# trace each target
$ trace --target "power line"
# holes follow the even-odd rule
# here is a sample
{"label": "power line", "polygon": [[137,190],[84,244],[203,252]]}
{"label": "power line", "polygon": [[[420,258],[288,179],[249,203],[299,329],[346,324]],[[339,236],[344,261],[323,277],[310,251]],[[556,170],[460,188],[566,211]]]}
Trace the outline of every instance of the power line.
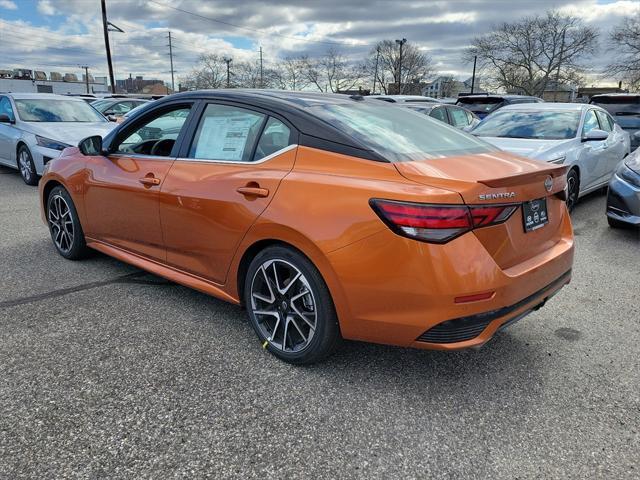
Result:
{"label": "power line", "polygon": [[151,3],[183,13],[190,15],[212,22],[229,26],[235,28],[262,34],[263,35],[274,36],[310,43],[349,46],[360,46],[364,44],[355,45],[351,43],[322,40],[315,40],[281,34],[276,32],[270,32],[262,30],[243,26],[224,21],[209,17],[193,12],[152,0],[147,0]]}

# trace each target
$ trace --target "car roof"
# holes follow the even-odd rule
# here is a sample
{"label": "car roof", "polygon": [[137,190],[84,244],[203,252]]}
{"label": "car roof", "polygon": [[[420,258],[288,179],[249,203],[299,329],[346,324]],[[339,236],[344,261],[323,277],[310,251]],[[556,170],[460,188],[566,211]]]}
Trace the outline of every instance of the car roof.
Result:
{"label": "car roof", "polygon": [[458,100],[460,100],[469,98],[473,99],[490,98],[513,99],[519,99],[526,98],[539,99],[541,98],[529,95],[504,94],[474,94],[472,95],[463,95],[458,97]]}
{"label": "car roof", "polygon": [[85,103],[81,97],[55,94],[43,93],[26,93],[14,92],[6,94],[14,99],[61,99],[69,101],[75,101]]}
{"label": "car roof", "polygon": [[600,94],[594,95],[590,98],[593,100],[594,99],[608,97],[636,97],[640,96],[640,93],[610,93],[606,94]]}
{"label": "car roof", "polygon": [[435,102],[436,100],[432,97],[416,95],[370,95],[369,98],[380,99],[388,100],[392,102]]}
{"label": "car roof", "polygon": [[[216,90],[200,90],[184,92],[169,95],[152,103],[148,103],[122,124],[124,129],[129,122],[137,122],[138,117],[156,109],[163,109],[167,104],[178,105],[185,101],[194,102],[200,100],[225,101],[260,109],[282,117],[292,124],[305,138],[305,145],[327,148],[327,141],[333,145],[334,151],[378,161],[387,161],[361,143],[355,138],[324,119],[321,115],[311,111],[311,107],[323,105],[352,105],[364,103],[364,97],[360,95],[256,89],[220,89]],[[380,108],[396,108],[392,103],[380,101],[378,102],[366,102],[369,106],[375,103]],[[104,145],[106,149],[119,130],[120,126],[106,137]]]}
{"label": "car roof", "polygon": [[591,108],[601,108],[596,106],[582,103],[555,103],[547,102],[545,103],[524,103],[507,105],[496,111],[496,112],[507,111],[561,111],[582,111]]}

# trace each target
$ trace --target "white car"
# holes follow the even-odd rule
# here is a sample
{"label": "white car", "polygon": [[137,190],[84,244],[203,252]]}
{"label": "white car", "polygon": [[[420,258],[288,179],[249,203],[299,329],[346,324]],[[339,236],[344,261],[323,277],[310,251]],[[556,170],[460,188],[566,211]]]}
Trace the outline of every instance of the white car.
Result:
{"label": "white car", "polygon": [[77,145],[79,141],[87,137],[97,135],[104,136],[114,128],[115,124],[109,121],[81,98],[50,94],[24,93],[0,94],[0,165],[18,169],[24,181],[29,185],[36,185],[47,163],[58,156],[64,148]]}
{"label": "white car", "polygon": [[506,106],[486,117],[471,133],[503,150],[538,160],[570,166],[567,176],[567,206],[571,211],[580,197],[590,192],[606,186],[617,166],[630,152],[630,137],[605,110],[597,106],[584,104],[540,103],[526,103]]}

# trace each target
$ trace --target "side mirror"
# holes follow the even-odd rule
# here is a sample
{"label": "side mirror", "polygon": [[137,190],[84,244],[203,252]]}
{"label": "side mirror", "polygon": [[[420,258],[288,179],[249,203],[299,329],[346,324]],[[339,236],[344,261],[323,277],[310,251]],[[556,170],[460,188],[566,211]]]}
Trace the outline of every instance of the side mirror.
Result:
{"label": "side mirror", "polygon": [[8,115],[4,114],[0,114],[0,123],[14,124],[15,122],[15,120],[11,119]]}
{"label": "side mirror", "polygon": [[84,139],[79,142],[78,147],[80,151],[83,155],[88,156],[102,155],[103,151],[102,144],[102,137],[98,135],[94,135],[96,136],[91,136]]}
{"label": "side mirror", "polygon": [[112,114],[107,116],[107,119],[112,122],[117,122],[118,120],[118,116]]}
{"label": "side mirror", "polygon": [[582,139],[583,142],[590,141],[603,141],[608,139],[609,133],[603,130],[597,129],[593,129],[587,133]]}

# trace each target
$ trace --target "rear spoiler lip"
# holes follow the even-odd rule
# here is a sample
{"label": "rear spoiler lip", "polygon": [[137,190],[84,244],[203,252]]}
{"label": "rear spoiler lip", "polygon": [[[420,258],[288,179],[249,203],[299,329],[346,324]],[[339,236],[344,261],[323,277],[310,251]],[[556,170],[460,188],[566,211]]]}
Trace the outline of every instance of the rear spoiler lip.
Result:
{"label": "rear spoiler lip", "polygon": [[554,166],[534,172],[529,172],[493,179],[478,180],[477,182],[492,188],[496,188],[522,185],[522,180],[528,177],[533,178],[539,177],[543,179],[548,175],[554,178],[558,178],[566,174],[569,168],[568,166],[558,165],[559,166]]}

